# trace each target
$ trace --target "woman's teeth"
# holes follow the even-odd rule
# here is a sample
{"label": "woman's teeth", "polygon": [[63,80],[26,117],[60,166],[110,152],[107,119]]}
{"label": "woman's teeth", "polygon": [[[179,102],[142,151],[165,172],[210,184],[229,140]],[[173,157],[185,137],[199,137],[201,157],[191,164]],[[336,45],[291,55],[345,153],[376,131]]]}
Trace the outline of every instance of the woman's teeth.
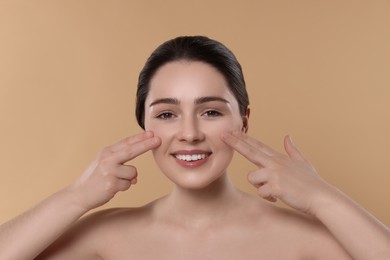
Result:
{"label": "woman's teeth", "polygon": [[209,155],[205,154],[200,154],[186,155],[182,155],[179,154],[175,155],[176,158],[180,160],[189,161],[194,161],[206,158]]}

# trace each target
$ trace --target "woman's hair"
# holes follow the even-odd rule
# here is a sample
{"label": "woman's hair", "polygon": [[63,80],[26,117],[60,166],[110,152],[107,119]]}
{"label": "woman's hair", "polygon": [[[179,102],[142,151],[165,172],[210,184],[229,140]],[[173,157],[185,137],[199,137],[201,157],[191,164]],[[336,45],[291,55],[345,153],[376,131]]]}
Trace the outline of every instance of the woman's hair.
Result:
{"label": "woman's hair", "polygon": [[228,84],[230,90],[238,101],[241,116],[245,116],[249,104],[249,100],[242,71],[241,66],[232,52],[220,42],[213,40],[204,36],[181,36],[168,41],[159,46],[149,57],[140,73],[138,82],[136,98],[136,116],[138,124],[144,129],[145,103],[150,87],[150,81],[158,69],[167,63],[181,60],[188,61],[197,61],[206,63],[217,69],[224,77]]}

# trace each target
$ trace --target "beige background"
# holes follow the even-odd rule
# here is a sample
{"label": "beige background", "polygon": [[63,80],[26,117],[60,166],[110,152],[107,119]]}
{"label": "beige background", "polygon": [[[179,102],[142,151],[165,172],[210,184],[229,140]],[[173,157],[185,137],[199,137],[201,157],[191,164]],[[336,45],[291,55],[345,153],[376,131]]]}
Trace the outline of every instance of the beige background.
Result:
{"label": "beige background", "polygon": [[[220,40],[233,50],[243,66],[251,99],[250,134],[281,150],[283,135],[291,134],[295,142],[312,161],[322,176],[364,206],[386,224],[390,226],[390,166],[389,162],[390,130],[390,2],[385,0],[363,1],[288,1],[142,1],[30,1],[0,0],[0,223],[11,218],[72,181],[80,175],[101,148],[126,136],[140,132],[134,118],[134,96],[138,73],[152,50],[163,41],[179,35],[201,34]],[[139,184],[127,192],[121,194],[104,207],[123,206],[139,206],[168,192],[172,186],[152,163],[152,158],[150,154],[134,160],[140,172]],[[246,173],[255,167],[237,155],[230,171],[236,185],[252,193],[256,193],[246,181]]]}

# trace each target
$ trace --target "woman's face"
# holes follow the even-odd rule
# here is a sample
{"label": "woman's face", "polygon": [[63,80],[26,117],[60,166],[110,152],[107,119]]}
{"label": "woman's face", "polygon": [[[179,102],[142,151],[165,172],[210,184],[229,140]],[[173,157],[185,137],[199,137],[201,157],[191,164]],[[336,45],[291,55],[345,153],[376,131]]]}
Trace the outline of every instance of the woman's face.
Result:
{"label": "woman's face", "polygon": [[155,135],[161,138],[162,145],[153,150],[155,160],[162,171],[171,181],[182,187],[192,189],[202,189],[226,173],[227,168],[233,156],[233,150],[222,141],[220,137],[222,132],[243,129],[243,118],[240,114],[237,100],[230,91],[222,74],[211,66],[202,62],[176,61],[163,65],[153,77],[150,83],[150,89],[145,102],[145,130],[153,131]]}

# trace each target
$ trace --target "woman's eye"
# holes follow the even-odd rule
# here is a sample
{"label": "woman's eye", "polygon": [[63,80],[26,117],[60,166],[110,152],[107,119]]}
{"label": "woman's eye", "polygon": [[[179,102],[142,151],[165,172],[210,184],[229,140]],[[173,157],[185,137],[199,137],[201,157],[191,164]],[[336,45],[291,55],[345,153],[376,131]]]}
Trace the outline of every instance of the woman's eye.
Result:
{"label": "woman's eye", "polygon": [[217,117],[222,115],[223,114],[215,110],[209,110],[207,111],[203,114],[207,117]]}
{"label": "woman's eye", "polygon": [[156,118],[165,120],[169,119],[174,118],[174,114],[173,114],[169,112],[165,112],[158,114],[156,117]]}

